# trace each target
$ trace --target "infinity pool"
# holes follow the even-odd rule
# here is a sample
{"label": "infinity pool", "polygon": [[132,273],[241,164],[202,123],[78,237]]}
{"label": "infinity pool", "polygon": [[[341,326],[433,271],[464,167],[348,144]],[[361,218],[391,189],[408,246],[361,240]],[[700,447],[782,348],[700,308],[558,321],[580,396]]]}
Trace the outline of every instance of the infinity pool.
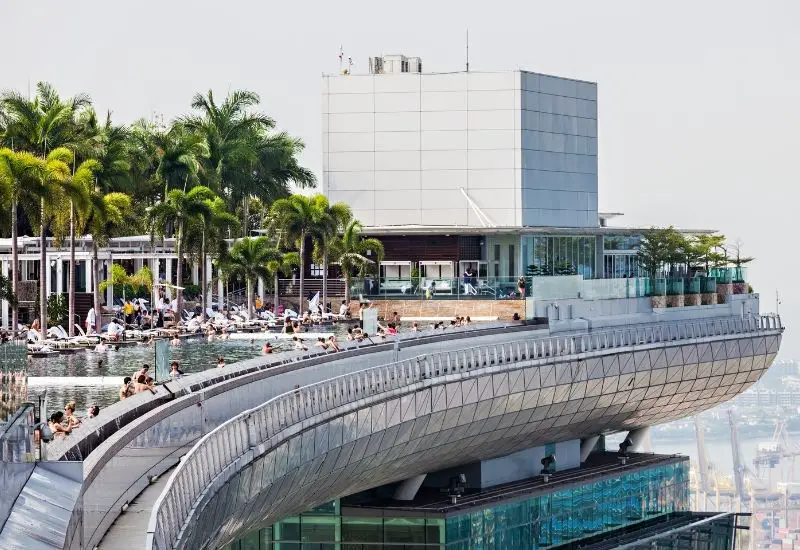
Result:
{"label": "infinity pool", "polygon": [[[121,347],[118,351],[97,353],[92,350],[82,350],[73,354],[42,358],[30,358],[27,367],[27,377],[67,377],[108,376],[119,377],[130,376],[146,363],[151,365],[151,374],[155,363],[155,347],[146,343]],[[226,364],[230,365],[238,361],[260,356],[264,340],[216,340],[209,343],[203,336],[180,341],[180,345],[170,347],[170,360],[178,361],[183,373],[193,373],[216,367],[218,357],[224,357]],[[83,416],[89,405],[99,405],[102,409],[118,400],[119,386],[92,386],[88,387],[57,385],[42,386],[30,384],[27,388],[27,401],[37,402],[46,398],[47,411],[62,410],[67,402],[75,400],[79,416]],[[270,342],[276,351],[292,348],[289,341]],[[332,330],[338,334],[345,329],[337,327]]]}

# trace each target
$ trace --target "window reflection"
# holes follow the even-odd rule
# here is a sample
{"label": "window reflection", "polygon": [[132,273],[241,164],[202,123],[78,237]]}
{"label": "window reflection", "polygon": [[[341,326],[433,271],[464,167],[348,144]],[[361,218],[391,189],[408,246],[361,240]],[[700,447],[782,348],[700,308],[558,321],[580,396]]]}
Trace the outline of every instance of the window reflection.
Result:
{"label": "window reflection", "polygon": [[252,533],[228,546],[225,550],[463,550],[501,548],[505,550],[526,550],[546,547],[582,539],[673,512],[684,512],[689,510],[689,488],[688,461],[684,461],[630,472],[524,499],[446,517],[379,517],[343,515],[338,500],[296,517],[286,518],[272,526]]}

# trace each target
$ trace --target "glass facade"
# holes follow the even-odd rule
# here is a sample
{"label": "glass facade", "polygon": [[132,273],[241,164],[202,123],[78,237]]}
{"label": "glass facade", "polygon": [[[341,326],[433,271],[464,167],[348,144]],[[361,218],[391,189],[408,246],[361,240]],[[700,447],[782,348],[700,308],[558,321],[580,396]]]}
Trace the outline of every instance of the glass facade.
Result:
{"label": "glass facade", "polygon": [[586,279],[597,278],[596,265],[596,238],[592,236],[551,236],[521,236],[522,263],[526,275],[533,276],[574,275],[581,275]]}
{"label": "glass facade", "polygon": [[661,516],[689,510],[689,463],[687,458],[675,462],[629,471],[617,476],[605,477],[589,483],[575,485],[478,510],[449,514],[420,514],[416,517],[397,517],[379,514],[385,510],[343,508],[337,501],[298,516],[284,519],[270,527],[249,534],[245,538],[230,545],[226,550],[411,550],[415,549],[462,550],[526,550],[549,547],[595,536]]}

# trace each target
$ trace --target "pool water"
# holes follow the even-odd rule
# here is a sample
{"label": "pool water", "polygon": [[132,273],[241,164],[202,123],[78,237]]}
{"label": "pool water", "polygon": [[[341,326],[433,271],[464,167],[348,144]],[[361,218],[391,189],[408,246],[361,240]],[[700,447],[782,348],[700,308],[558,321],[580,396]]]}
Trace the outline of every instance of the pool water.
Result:
{"label": "pool water", "polygon": [[[116,351],[98,353],[91,350],[82,350],[75,353],[44,358],[30,358],[26,369],[28,377],[66,377],[109,376],[120,377],[131,376],[146,363],[151,365],[150,373],[154,372],[155,356],[155,346],[146,343],[121,347]],[[187,374],[198,372],[216,367],[218,357],[223,357],[227,365],[243,360],[261,356],[261,348],[266,340],[255,338],[251,340],[215,340],[210,342],[203,336],[181,340],[180,345],[170,347],[170,360],[178,361],[180,370]],[[78,416],[84,416],[89,406],[96,405],[105,408],[118,400],[119,386],[96,386],[90,387],[55,385],[43,386],[30,386],[26,388],[27,396],[20,396],[24,400],[36,403],[46,399],[47,411],[63,410],[65,404],[70,401],[76,401]],[[347,325],[333,325],[333,327],[313,327],[312,331],[334,332],[340,338],[346,333]],[[292,345],[290,339],[270,342],[276,352],[291,349]],[[306,340],[307,347],[313,343]]]}

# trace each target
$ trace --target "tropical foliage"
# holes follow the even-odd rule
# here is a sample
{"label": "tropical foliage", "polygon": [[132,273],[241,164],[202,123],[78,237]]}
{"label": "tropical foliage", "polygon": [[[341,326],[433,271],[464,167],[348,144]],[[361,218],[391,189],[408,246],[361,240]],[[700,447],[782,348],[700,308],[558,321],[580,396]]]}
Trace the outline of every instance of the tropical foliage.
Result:
{"label": "tropical foliage", "polygon": [[[50,83],[39,83],[32,98],[14,90],[0,93],[0,235],[12,237],[12,265],[18,265],[17,236],[34,233],[41,239],[40,293],[46,293],[47,257],[46,238],[68,243],[70,252],[67,312],[64,316],[71,333],[74,322],[77,234],[92,237],[91,279],[95,310],[101,311],[102,293],[109,285],[138,294],[153,287],[153,274],[147,267],[132,276],[119,264],[110,264],[107,280],[101,282],[99,251],[111,238],[150,232],[153,239],[174,239],[177,255],[177,286],[186,286],[183,259],[197,261],[201,268],[200,293],[204,312],[212,275],[207,258],[213,259],[224,277],[248,284],[248,300],[252,302],[255,280],[271,281],[278,302],[278,279],[299,270],[301,305],[305,301],[304,280],[308,256],[324,267],[323,300],[328,300],[327,267],[337,263],[347,279],[382,257],[380,242],[363,238],[348,206],[341,203],[330,204],[324,196],[292,195],[294,189],[314,188],[316,176],[299,162],[304,142],[277,129],[276,121],[258,109],[260,96],[248,90],[233,90],[220,100],[212,91],[194,94],[187,113],[167,124],[157,118],[124,124],[96,112],[88,94],[62,97]],[[19,272],[12,268],[6,288],[0,288],[12,306],[12,323],[16,327]],[[38,315],[46,325],[48,300],[43,301]],[[183,293],[178,290],[178,308],[183,309]],[[248,238],[252,231],[259,231],[264,237]]]}

